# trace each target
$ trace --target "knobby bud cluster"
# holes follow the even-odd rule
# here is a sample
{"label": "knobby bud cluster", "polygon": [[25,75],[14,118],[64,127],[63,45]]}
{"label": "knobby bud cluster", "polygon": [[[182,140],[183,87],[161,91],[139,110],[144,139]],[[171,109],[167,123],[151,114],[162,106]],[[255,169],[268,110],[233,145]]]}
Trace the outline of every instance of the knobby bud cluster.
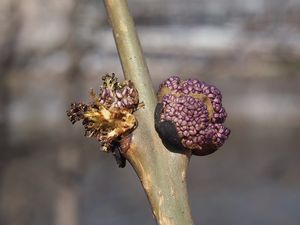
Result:
{"label": "knobby bud cluster", "polygon": [[158,97],[159,103],[156,110],[156,128],[162,139],[167,139],[168,144],[173,144],[179,145],[184,148],[192,150],[193,154],[200,155],[206,155],[215,151],[224,144],[230,134],[230,130],[223,125],[227,116],[225,109],[222,105],[222,95],[217,87],[195,79],[182,80],[176,76],[172,76],[166,80],[160,85],[160,89],[158,93]]}

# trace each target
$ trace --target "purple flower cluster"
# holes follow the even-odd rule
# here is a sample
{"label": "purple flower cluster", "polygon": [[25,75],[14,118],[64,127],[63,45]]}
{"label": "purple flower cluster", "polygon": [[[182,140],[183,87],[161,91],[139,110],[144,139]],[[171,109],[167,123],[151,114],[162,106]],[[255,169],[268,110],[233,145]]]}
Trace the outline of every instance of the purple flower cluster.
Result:
{"label": "purple flower cluster", "polygon": [[114,145],[113,143],[120,139],[123,135],[128,133],[135,129],[137,121],[133,113],[142,105],[139,101],[138,91],[137,90],[132,82],[128,80],[122,82],[118,82],[114,74],[110,75],[108,74],[103,77],[103,83],[100,87],[100,94],[98,95],[92,90],[90,94],[92,100],[89,104],[79,103],[72,103],[70,109],[66,111],[69,119],[73,124],[78,121],[82,120],[82,124],[85,129],[85,136],[96,138],[101,144],[103,150],[108,151],[112,149]]}
{"label": "purple flower cluster", "polygon": [[161,122],[166,121],[171,121],[175,124],[177,132],[183,146],[192,150],[194,154],[201,155],[212,153],[224,144],[230,133],[229,129],[223,126],[223,123],[228,115],[222,105],[222,96],[219,90],[214,86],[195,79],[181,80],[176,76],[172,76],[161,84],[160,89],[163,94],[162,98],[160,99],[163,105],[163,110],[160,116]]}
{"label": "purple flower cluster", "polygon": [[103,79],[103,85],[100,87],[99,102],[102,105],[104,105],[109,108],[111,107],[129,109],[135,110],[139,101],[138,97],[138,93],[132,82],[129,80],[127,80],[121,83],[117,82],[117,78],[115,78],[114,73],[112,76],[106,75]]}
{"label": "purple flower cluster", "polygon": [[121,150],[124,151],[128,150],[129,142],[129,135],[137,126],[137,120],[133,114],[138,109],[144,105],[139,102],[139,97],[138,92],[134,85],[129,79],[122,82],[118,82],[114,74],[111,75],[107,74],[102,77],[103,83],[100,87],[100,91],[97,95],[92,89],[90,93],[91,100],[88,104],[80,103],[72,103],[67,113],[68,118],[73,124],[81,120],[85,130],[85,136],[94,138],[100,142],[101,148],[104,151],[108,152],[108,151],[112,152],[119,166],[123,168],[126,164],[126,159],[122,154]]}
{"label": "purple flower cluster", "polygon": [[137,108],[139,104],[139,99],[138,92],[130,80],[126,80],[121,83],[117,81],[115,74],[110,75],[108,74],[102,78],[103,82],[103,86],[101,84],[99,96],[92,90],[90,94],[93,101],[89,104],[79,103],[72,103],[70,108],[67,112],[67,115],[73,124],[78,121],[83,120],[84,125],[91,123],[95,123],[92,121],[88,117],[84,118],[84,114],[90,111],[96,112],[104,108],[110,111],[114,111],[123,110],[133,113]]}

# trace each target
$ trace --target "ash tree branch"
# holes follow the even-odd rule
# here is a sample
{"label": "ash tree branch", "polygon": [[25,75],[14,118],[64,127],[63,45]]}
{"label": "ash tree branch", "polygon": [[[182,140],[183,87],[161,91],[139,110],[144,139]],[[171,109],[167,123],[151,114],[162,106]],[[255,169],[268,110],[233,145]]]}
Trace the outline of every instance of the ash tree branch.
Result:
{"label": "ash tree branch", "polygon": [[137,111],[135,114],[139,122],[139,126],[133,133],[132,142],[128,151],[124,154],[136,172],[142,184],[152,208],[153,213],[158,225],[193,225],[190,208],[188,201],[188,196],[186,184],[187,169],[191,153],[189,150],[181,153],[175,153],[166,149],[154,128],[154,110],[157,102],[146,62],[145,61],[140,43],[135,28],[133,20],[128,8],[127,0],[104,0],[105,7],[112,27],[115,40],[125,78],[132,80],[139,93],[140,100],[145,104],[144,108]]}

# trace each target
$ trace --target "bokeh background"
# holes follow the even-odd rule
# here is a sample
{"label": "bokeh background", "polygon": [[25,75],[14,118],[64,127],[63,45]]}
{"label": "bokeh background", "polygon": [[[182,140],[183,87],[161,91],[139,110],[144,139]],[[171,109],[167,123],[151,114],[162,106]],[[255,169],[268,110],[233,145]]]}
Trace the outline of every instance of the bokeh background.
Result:
{"label": "bokeh background", "polygon": [[[300,0],[294,0],[143,0],[128,0],[133,14],[155,88],[157,89],[160,81],[170,75],[197,78],[216,85],[222,90],[224,103],[229,115],[226,124],[232,131],[231,137],[219,152],[205,157],[195,157],[191,159],[188,183],[192,210],[196,224],[214,225],[218,224],[227,225],[299,225],[300,221],[300,16]],[[102,74],[114,72],[122,78],[122,71],[102,0],[0,0],[0,225],[90,225],[155,224],[145,194],[131,166],[119,170],[111,155],[101,152],[96,141],[83,137],[83,128],[79,125],[72,126],[67,119],[65,111],[72,101],[88,99],[89,88],[97,89]]]}

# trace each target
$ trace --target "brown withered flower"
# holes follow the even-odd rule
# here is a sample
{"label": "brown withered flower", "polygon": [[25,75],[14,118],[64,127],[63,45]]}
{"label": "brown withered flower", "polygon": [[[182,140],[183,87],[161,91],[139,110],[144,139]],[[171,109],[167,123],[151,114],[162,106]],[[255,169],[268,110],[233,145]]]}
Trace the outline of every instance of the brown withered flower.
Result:
{"label": "brown withered flower", "polygon": [[120,151],[120,143],[122,139],[127,137],[137,126],[137,120],[133,114],[137,110],[144,104],[139,102],[139,97],[138,92],[133,83],[129,80],[125,80],[122,82],[118,82],[114,73],[111,75],[107,74],[102,77],[103,83],[100,87],[100,91],[98,95],[91,89],[90,95],[92,100],[89,104],[79,103],[72,103],[70,108],[67,112],[67,115],[72,123],[82,120],[82,123],[85,129],[85,136],[95,138],[100,142],[102,150],[108,152],[112,152],[116,158],[120,167],[124,167],[126,162]]}

